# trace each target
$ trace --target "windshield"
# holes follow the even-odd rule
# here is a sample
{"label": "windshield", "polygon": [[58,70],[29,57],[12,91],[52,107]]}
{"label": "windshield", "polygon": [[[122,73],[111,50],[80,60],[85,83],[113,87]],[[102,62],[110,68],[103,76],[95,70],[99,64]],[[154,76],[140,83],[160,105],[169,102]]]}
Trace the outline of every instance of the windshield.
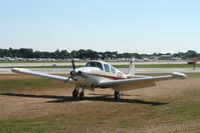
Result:
{"label": "windshield", "polygon": [[89,62],[84,66],[89,67],[96,67],[101,69],[102,71],[103,69],[102,64],[99,62]]}

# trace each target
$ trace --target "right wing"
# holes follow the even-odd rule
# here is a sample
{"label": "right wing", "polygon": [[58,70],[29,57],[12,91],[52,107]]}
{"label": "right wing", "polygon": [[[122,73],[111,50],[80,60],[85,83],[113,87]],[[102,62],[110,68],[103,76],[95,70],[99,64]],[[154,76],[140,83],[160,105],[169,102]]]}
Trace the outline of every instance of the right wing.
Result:
{"label": "right wing", "polygon": [[154,81],[158,80],[174,78],[186,78],[187,76],[185,74],[177,72],[173,72],[171,75],[157,76],[151,76],[153,77],[148,76],[144,76],[137,78],[124,79],[120,80],[104,81],[98,83],[97,86],[102,87],[113,87],[117,86],[119,87],[130,88],[130,85],[132,89],[138,88],[142,88],[150,86],[153,86],[154,85]]}
{"label": "right wing", "polygon": [[172,75],[164,75],[166,76],[161,76],[149,77],[135,78],[125,79],[119,80],[105,81],[100,82],[98,85],[101,86],[113,85],[125,83],[130,83],[143,81],[152,80],[158,80],[163,79],[172,78]]}
{"label": "right wing", "polygon": [[31,75],[38,76],[47,78],[61,81],[73,83],[74,82],[70,79],[67,78],[69,77],[66,77],[54,75],[47,74],[43,73],[30,71],[29,69],[15,68],[10,69],[13,71],[11,72],[18,73],[28,74]]}

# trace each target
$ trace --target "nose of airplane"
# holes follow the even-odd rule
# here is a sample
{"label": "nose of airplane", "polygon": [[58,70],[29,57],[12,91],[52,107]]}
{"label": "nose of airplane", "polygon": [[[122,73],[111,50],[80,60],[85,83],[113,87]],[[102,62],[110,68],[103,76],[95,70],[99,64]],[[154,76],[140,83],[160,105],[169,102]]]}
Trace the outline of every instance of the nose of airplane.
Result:
{"label": "nose of airplane", "polygon": [[74,75],[81,74],[83,73],[80,71],[72,70],[71,72],[70,70],[70,75]]}

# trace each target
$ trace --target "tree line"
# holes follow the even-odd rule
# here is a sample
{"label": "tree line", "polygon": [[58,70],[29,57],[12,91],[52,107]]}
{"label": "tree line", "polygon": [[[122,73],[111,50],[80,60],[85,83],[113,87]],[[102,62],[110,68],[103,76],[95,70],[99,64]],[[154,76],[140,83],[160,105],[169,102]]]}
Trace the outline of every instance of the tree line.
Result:
{"label": "tree line", "polygon": [[129,52],[119,53],[116,51],[112,52],[110,51],[102,52],[98,52],[90,49],[84,50],[86,49],[74,50],[70,52],[69,52],[66,50],[61,50],[57,49],[57,50],[53,52],[41,51],[34,51],[33,49],[29,48],[24,48],[16,49],[11,48],[7,49],[0,49],[0,57],[23,58],[58,58],[62,59],[69,58],[74,57],[72,58],[87,59],[107,59],[126,58],[130,58],[134,57],[139,59],[151,57],[159,57],[165,55],[171,56],[172,57],[176,57],[184,59],[190,59],[194,57],[200,57],[200,54],[193,50],[189,50],[186,52],[181,52],[170,54],[172,53],[158,53],[148,54],[130,53]]}

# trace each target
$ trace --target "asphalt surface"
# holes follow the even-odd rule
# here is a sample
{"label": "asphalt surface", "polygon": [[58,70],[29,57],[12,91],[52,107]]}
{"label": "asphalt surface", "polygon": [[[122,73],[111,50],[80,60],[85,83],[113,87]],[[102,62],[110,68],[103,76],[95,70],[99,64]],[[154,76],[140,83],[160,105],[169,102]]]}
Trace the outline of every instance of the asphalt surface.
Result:
{"label": "asphalt surface", "polygon": [[[191,68],[136,68],[136,73],[170,73],[174,72],[191,73],[200,73],[200,68],[196,68],[196,70],[194,70]],[[29,70],[35,71],[38,72],[46,73],[51,74],[70,74],[68,73],[72,70],[71,69],[61,68],[30,68]],[[11,68],[0,68],[0,74],[13,74],[15,73],[11,72]],[[118,69],[126,73],[127,71],[128,73],[128,68],[122,68]]]}

